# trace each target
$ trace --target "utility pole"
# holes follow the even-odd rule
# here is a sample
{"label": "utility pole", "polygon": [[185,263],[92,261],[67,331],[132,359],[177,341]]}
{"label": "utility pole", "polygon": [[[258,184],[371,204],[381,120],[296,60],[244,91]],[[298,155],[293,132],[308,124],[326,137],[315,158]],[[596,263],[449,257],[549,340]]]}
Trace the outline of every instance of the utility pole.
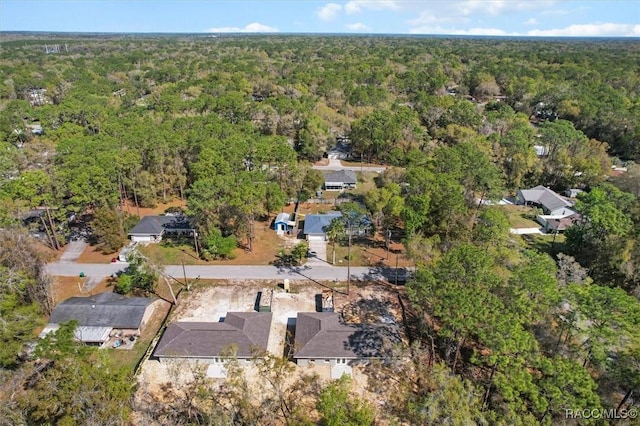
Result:
{"label": "utility pole", "polygon": [[197,257],[199,258],[199,251],[197,239],[197,233],[195,229],[191,230],[193,231],[194,245]]}
{"label": "utility pole", "polygon": [[347,276],[347,295],[349,295],[350,289],[350,274],[351,252],[351,244],[352,240],[351,231],[351,223],[350,219],[347,219],[347,223],[348,229],[347,227],[348,237],[348,253],[347,257],[348,261]]}
{"label": "utility pole", "polygon": [[389,253],[390,249],[389,248],[390,244],[391,232],[387,227],[386,240],[386,247],[387,251],[386,258],[388,261],[389,257]]}
{"label": "utility pole", "polygon": [[396,253],[396,257],[395,272],[395,285],[397,288],[398,282],[398,253]]}

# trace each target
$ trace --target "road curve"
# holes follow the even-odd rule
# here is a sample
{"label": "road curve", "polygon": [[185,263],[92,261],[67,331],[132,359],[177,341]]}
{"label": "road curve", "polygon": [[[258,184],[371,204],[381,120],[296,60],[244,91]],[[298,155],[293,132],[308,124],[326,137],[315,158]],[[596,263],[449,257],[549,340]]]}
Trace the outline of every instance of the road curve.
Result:
{"label": "road curve", "polygon": [[[183,278],[185,273],[187,278],[243,280],[281,280],[287,278],[292,280],[343,281],[347,280],[347,267],[321,266],[280,267],[264,265],[184,265],[184,273],[182,265],[165,265],[164,272],[177,279]],[[58,263],[47,264],[46,271],[50,274],[56,276],[79,276],[82,272],[86,276],[110,276],[126,269],[127,263],[94,264]],[[378,280],[387,280],[394,283],[396,274],[395,268],[383,267],[351,267],[351,279],[371,281]],[[406,278],[406,268],[398,268],[398,280],[403,282]]]}

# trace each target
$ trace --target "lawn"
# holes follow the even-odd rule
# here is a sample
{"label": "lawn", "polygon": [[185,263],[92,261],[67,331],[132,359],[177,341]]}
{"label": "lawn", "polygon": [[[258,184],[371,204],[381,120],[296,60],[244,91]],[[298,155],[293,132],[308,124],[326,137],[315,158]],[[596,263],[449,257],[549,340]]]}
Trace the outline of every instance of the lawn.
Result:
{"label": "lawn", "polygon": [[[387,252],[384,241],[361,238],[355,238],[352,240],[351,255],[351,266],[373,266],[378,265],[392,267],[396,267],[396,260],[399,267],[403,267],[412,266],[413,264],[405,255],[404,247],[399,243],[391,243],[389,254]],[[336,245],[336,266],[347,266],[347,255],[349,250],[347,244]],[[327,260],[330,264],[332,260],[333,249],[332,245],[328,242],[327,247]]]}
{"label": "lawn", "polygon": [[247,248],[239,247],[234,250],[234,259],[206,261],[199,259],[190,241],[174,241],[167,239],[159,244],[150,244],[141,249],[144,254],[159,264],[166,265],[175,265],[183,262],[187,265],[267,265],[275,259],[279,251],[291,245],[285,238],[278,236],[276,232],[270,228],[271,220],[260,222],[255,222],[254,227],[253,252],[249,252]]}
{"label": "lawn", "polygon": [[504,205],[500,207],[506,212],[510,224],[512,228],[538,228],[542,226],[535,221],[531,219],[534,211],[531,207],[515,205]]}
{"label": "lawn", "polygon": [[524,242],[528,247],[553,256],[563,251],[566,238],[563,234],[557,234],[554,240],[554,235],[550,234],[532,234],[530,235],[522,235],[520,236]]}
{"label": "lawn", "polygon": [[146,352],[161,326],[170,309],[170,304],[166,302],[161,302],[156,308],[141,334],[132,349],[120,349],[108,348],[104,349],[108,353],[110,358],[118,365],[125,366],[133,373],[137,365]]}

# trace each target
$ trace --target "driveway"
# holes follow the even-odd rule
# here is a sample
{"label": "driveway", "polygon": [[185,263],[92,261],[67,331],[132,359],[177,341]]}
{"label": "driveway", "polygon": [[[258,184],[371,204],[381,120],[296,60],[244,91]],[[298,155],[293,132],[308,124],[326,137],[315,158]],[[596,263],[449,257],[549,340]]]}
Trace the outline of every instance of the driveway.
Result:
{"label": "driveway", "polygon": [[60,263],[71,263],[76,261],[80,256],[83,252],[87,245],[87,242],[83,239],[78,240],[70,242],[65,249],[65,250],[60,259]]}
{"label": "driveway", "polygon": [[327,265],[327,241],[319,240],[308,240],[310,255],[308,259],[306,264],[310,266],[315,265]]}

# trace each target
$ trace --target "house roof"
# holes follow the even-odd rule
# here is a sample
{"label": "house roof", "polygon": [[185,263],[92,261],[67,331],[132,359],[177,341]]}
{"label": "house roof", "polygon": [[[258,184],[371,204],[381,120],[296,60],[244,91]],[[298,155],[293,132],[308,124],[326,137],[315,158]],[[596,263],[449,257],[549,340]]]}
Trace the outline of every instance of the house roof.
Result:
{"label": "house roof", "polygon": [[557,218],[545,218],[549,229],[559,231],[563,231],[572,226],[576,223],[580,221],[583,217],[578,213],[574,213],[565,217]]}
{"label": "house roof", "polygon": [[337,183],[356,184],[357,180],[356,173],[351,170],[341,170],[337,171],[326,172],[324,176],[325,178],[325,183]]}
{"label": "house roof", "polygon": [[564,198],[550,189],[540,185],[530,189],[520,190],[525,202],[533,202],[541,205],[552,211],[559,208],[572,206],[572,204]]}
{"label": "house roof", "polygon": [[330,212],[326,214],[309,214],[305,216],[304,227],[303,232],[305,235],[314,234],[320,234],[324,236],[325,232],[324,228],[330,224],[332,220],[338,218],[342,216],[342,212]]}
{"label": "house roof", "polygon": [[148,216],[144,216],[134,227],[129,233],[129,235],[161,235],[166,230],[191,230],[192,228],[188,219],[184,216],[155,216],[152,215]]}
{"label": "house roof", "polygon": [[[74,337],[78,340],[87,343],[104,342],[108,340],[113,327],[78,326],[74,331]],[[60,328],[60,324],[48,324],[39,335],[40,338],[44,338],[48,334],[56,331]]]}
{"label": "house roof", "polygon": [[109,292],[105,292],[89,297],[72,297],[62,302],[56,306],[49,320],[49,324],[59,324],[73,320],[77,321],[79,327],[109,327],[123,329],[135,329],[139,328],[147,306],[154,302],[154,299],[141,297],[129,297]]}
{"label": "house roof", "polygon": [[266,349],[271,325],[272,313],[268,312],[228,312],[223,322],[173,322],[167,328],[155,349],[154,355],[161,357],[180,357],[197,358],[220,357],[224,349],[234,344],[237,348],[236,357],[247,358],[253,356],[253,348]]}
{"label": "house roof", "polygon": [[295,342],[296,351],[293,358],[323,359],[338,358],[379,358],[384,356],[387,350],[386,341],[395,342],[401,341],[398,329],[395,325],[387,324],[343,324],[339,313],[318,312],[311,313],[298,313],[296,323]]}
{"label": "house roof", "polygon": [[288,223],[290,220],[290,215],[291,214],[282,212],[277,215],[274,223]]}

